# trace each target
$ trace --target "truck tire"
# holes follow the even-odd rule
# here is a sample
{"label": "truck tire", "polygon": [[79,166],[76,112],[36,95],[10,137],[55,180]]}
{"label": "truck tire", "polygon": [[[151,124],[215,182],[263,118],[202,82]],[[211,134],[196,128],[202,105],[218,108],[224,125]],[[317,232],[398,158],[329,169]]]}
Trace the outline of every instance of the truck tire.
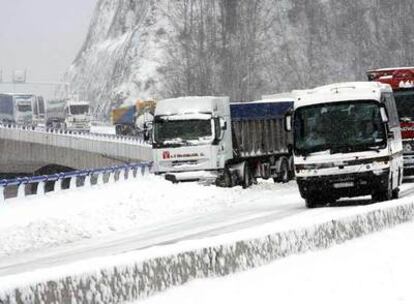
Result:
{"label": "truck tire", "polygon": [[252,184],[252,175],[251,170],[248,164],[246,163],[245,163],[243,171],[242,186],[244,189],[249,188]]}
{"label": "truck tire", "polygon": [[392,193],[392,199],[398,199],[399,197],[400,190],[401,189],[397,188],[393,190]]}
{"label": "truck tire", "polygon": [[280,168],[280,172],[278,173],[278,177],[274,178],[274,182],[277,183],[285,183],[289,182],[290,178],[289,180],[290,173],[288,161],[285,159],[283,159]]}
{"label": "truck tire", "polygon": [[377,202],[381,202],[390,200],[393,198],[392,181],[391,179],[386,189],[380,190],[375,191],[372,195],[373,200]]}
{"label": "truck tire", "polygon": [[311,193],[313,194],[309,194],[305,199],[305,203],[306,207],[310,209],[326,206],[327,204],[331,204],[335,202],[335,200],[333,197],[329,197],[324,195],[320,193]]}
{"label": "truck tire", "polygon": [[233,187],[233,181],[231,173],[229,169],[227,168],[225,168],[221,176],[217,177],[216,182],[216,186],[222,187],[229,188]]}
{"label": "truck tire", "polygon": [[317,197],[313,196],[310,196],[305,199],[305,204],[306,208],[311,209],[319,207],[320,205],[318,201]]}

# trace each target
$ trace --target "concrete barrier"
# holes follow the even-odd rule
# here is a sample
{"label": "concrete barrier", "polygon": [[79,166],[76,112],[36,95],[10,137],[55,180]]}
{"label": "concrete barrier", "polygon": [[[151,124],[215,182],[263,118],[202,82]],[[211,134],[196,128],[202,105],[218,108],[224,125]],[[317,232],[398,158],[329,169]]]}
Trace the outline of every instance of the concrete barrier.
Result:
{"label": "concrete barrier", "polygon": [[75,274],[64,277],[34,282],[25,286],[16,286],[0,291],[0,302],[6,304],[37,303],[122,303],[144,298],[174,286],[178,286],[195,279],[224,276],[263,265],[275,260],[294,254],[304,253],[310,250],[324,249],[367,234],[402,223],[413,220],[414,214],[414,203],[402,203],[395,206],[391,205],[383,206],[361,213],[316,224],[310,227],[279,232],[247,240],[240,240],[235,242],[192,249],[157,257],[133,260],[127,263],[103,267],[99,270],[81,274]]}

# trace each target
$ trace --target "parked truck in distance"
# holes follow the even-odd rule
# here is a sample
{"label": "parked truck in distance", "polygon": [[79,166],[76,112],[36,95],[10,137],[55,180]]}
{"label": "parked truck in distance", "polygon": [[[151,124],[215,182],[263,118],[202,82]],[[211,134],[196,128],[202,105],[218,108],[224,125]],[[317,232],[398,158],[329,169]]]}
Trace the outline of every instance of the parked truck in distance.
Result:
{"label": "parked truck in distance", "polygon": [[158,101],[155,111],[153,133],[153,152],[154,170],[156,174],[164,174],[166,179],[176,182],[182,181],[213,180],[220,186],[229,187],[241,184],[245,188],[250,186],[255,178],[273,178],[275,182],[286,182],[293,176],[292,147],[291,134],[284,129],[284,115],[293,108],[294,99],[275,100],[263,100],[254,102],[238,103],[230,103],[228,97],[183,97]]}
{"label": "parked truck in distance", "polygon": [[404,168],[404,175],[410,176],[414,175],[414,67],[401,67],[399,68],[391,68],[371,70],[367,72],[368,80],[375,81],[391,85],[396,103],[397,110],[399,115],[402,134],[403,146]]}
{"label": "parked truck in distance", "polygon": [[37,126],[48,127],[70,130],[87,131],[90,129],[91,122],[91,118],[89,106],[89,101],[80,101],[76,98],[60,99],[54,99],[46,100],[38,96],[35,100],[33,108],[33,120]]}
{"label": "parked truck in distance", "polygon": [[115,126],[115,130],[116,134],[121,135],[137,136],[141,136],[145,139],[149,139],[149,134],[152,127],[153,117],[156,104],[154,100],[138,100],[134,105],[117,108],[111,111],[111,123]]}
{"label": "parked truck in distance", "polygon": [[4,123],[10,123],[22,125],[33,125],[33,113],[32,106],[36,99],[36,96],[31,94],[0,93],[0,121]]}
{"label": "parked truck in distance", "polygon": [[328,203],[332,203],[342,197],[351,197],[367,195],[372,195],[374,200],[380,201],[397,198],[403,175],[402,144],[399,121],[391,86],[374,82],[355,82],[353,83],[340,83],[321,87],[301,93],[295,105],[293,117],[287,116],[287,129],[292,125],[288,122],[293,118],[294,152],[295,173],[301,196],[305,199],[307,208],[312,208]]}

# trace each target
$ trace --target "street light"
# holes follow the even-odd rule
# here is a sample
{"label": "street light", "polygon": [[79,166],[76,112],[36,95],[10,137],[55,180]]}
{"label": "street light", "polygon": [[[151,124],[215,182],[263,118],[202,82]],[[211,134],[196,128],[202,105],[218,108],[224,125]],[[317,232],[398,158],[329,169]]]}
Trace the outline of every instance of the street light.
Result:
{"label": "street light", "polygon": [[27,71],[28,70],[21,71],[23,70],[15,70],[13,73],[13,83],[26,83]]}

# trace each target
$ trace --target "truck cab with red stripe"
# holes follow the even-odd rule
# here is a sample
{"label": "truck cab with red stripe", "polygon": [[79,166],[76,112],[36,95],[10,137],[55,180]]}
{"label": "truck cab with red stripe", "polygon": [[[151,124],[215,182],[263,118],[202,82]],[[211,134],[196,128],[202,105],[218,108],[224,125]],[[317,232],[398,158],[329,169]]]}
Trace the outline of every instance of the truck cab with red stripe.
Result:
{"label": "truck cab with red stripe", "polygon": [[391,85],[393,92],[400,120],[404,152],[404,175],[409,176],[414,174],[414,67],[399,67],[397,68],[374,69],[368,71],[367,74],[369,80]]}

